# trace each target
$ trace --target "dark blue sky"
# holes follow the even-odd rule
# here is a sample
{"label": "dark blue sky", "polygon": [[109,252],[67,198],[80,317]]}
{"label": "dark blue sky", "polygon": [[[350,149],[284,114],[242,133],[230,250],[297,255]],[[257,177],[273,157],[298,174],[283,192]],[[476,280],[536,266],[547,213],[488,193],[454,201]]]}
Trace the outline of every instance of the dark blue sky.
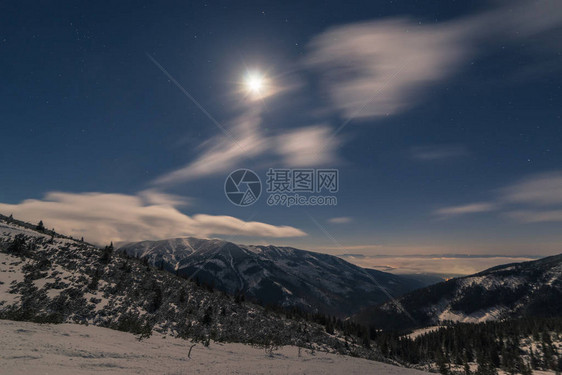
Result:
{"label": "dark blue sky", "polygon": [[[42,219],[63,231],[85,234],[94,241],[106,240],[102,228],[89,233],[93,220],[108,219],[117,239],[131,239],[130,228],[175,224],[174,230],[148,232],[147,236],[192,235],[229,237],[241,235],[244,242],[273,242],[340,253],[339,244],[353,252],[376,253],[459,252],[521,254],[560,253],[562,212],[562,121],[562,7],[551,1],[508,2],[504,1],[271,2],[7,2],[0,4],[0,106],[2,179],[0,212],[32,220]],[[341,172],[337,207],[268,207],[264,199],[249,207],[235,207],[224,196],[223,183],[230,170],[250,167],[264,178],[268,167],[306,167],[338,168]],[[189,199],[186,205],[171,204],[190,219],[199,213],[210,216],[185,230],[170,212],[144,214],[143,207],[164,203],[147,197],[147,191],[154,195]],[[234,149],[223,169],[207,162],[233,142],[148,57],[152,56],[199,104],[246,148],[241,156]],[[239,86],[249,68],[260,70],[279,91],[264,94],[264,99],[248,103]],[[130,206],[139,213],[130,218],[122,212],[80,200],[94,192],[142,200]],[[288,235],[233,226],[217,221],[224,215],[244,220],[297,228],[307,236]],[[309,137],[317,137],[302,146],[323,156],[315,158],[272,150],[290,138],[298,149]],[[162,183],[161,177],[191,166],[189,176]],[[252,121],[257,116],[250,133],[260,130],[256,140],[235,125]],[[49,192],[60,192],[65,197],[46,197]],[[334,137],[329,135],[348,122]],[[81,209],[69,212],[67,205]]]}

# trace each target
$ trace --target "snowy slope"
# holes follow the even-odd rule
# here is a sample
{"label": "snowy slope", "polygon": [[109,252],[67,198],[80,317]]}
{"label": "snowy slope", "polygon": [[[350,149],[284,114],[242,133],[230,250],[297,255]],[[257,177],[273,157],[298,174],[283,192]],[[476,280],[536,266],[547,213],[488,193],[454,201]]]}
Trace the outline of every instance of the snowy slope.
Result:
{"label": "snowy slope", "polygon": [[246,296],[265,304],[272,304],[286,306],[297,306],[307,310],[318,311],[334,315],[345,316],[359,311],[362,307],[374,305],[389,300],[389,295],[398,296],[423,286],[420,282],[412,279],[374,270],[363,269],[334,256],[287,247],[242,245],[219,240],[207,240],[192,238],[179,238],[159,241],[146,241],[124,245],[119,250],[131,256],[146,259],[152,264],[185,277],[196,276],[199,280],[230,293],[243,292]]}
{"label": "snowy slope", "polygon": [[138,259],[132,259],[108,247],[104,249],[48,231],[35,230],[35,226],[15,221],[0,214],[0,319],[49,323],[77,323],[104,327],[146,336],[153,332],[203,342],[212,341],[248,343],[260,347],[275,345],[295,345],[320,351],[350,355],[371,359],[382,359],[382,355],[364,344],[354,331],[346,329],[342,321],[338,326],[334,320],[307,320],[301,315],[288,312],[278,313],[247,301],[243,301],[176,276],[167,271],[159,270]]}
{"label": "snowy slope", "polygon": [[319,352],[312,354],[307,350],[300,350],[293,346],[280,347],[270,354],[260,349],[241,344],[223,344],[212,342],[208,348],[198,343],[192,350],[190,359],[187,355],[192,344],[188,341],[159,335],[140,341],[130,334],[98,327],[69,324],[53,325],[40,325],[35,323],[6,321],[0,320],[0,372],[4,375],[52,374],[65,375],[100,373],[107,374],[208,374],[212,375],[231,374],[343,374],[420,375],[428,373],[416,370],[403,368],[368,360]]}
{"label": "snowy slope", "polygon": [[474,275],[454,279],[409,293],[398,299],[400,307],[393,303],[387,303],[377,307],[366,309],[356,316],[359,321],[386,328],[413,328],[427,326],[447,321],[474,323],[523,316],[559,316],[562,309],[562,254],[529,262],[517,263],[494,267]]}

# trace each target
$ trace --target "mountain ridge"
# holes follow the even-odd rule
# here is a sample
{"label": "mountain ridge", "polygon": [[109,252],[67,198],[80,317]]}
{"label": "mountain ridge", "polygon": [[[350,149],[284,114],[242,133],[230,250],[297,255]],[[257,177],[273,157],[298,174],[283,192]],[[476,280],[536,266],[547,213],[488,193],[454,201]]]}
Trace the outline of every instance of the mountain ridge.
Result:
{"label": "mountain ridge", "polygon": [[356,321],[376,327],[384,327],[388,329],[410,329],[438,324],[448,321],[473,323],[529,316],[538,316],[543,317],[558,316],[562,308],[562,253],[532,261],[495,266],[472,275],[456,278],[417,290],[415,293],[408,293],[396,300],[399,305],[387,303],[364,309],[354,317]]}
{"label": "mountain ridge", "polygon": [[286,307],[294,306],[308,310],[340,316],[350,315],[364,307],[380,303],[426,285],[418,280],[371,269],[361,268],[336,256],[284,246],[264,245],[244,245],[217,239],[210,240],[187,237],[153,241],[142,241],[121,246],[117,249],[130,256],[148,260],[149,263],[188,278],[196,277],[203,282],[210,284],[229,293],[237,293],[241,292],[263,304],[274,304]]}
{"label": "mountain ridge", "polygon": [[200,342],[207,346],[210,340],[225,342],[237,342],[270,349],[279,345],[295,345],[312,349],[376,359],[383,359],[378,352],[372,350],[355,335],[359,328],[352,323],[325,316],[314,316],[297,311],[285,311],[270,309],[210,289],[153,267],[142,261],[114,251],[112,245],[102,248],[50,231],[0,215],[0,319],[41,323],[74,323],[103,327],[137,334],[140,341],[155,332]]}

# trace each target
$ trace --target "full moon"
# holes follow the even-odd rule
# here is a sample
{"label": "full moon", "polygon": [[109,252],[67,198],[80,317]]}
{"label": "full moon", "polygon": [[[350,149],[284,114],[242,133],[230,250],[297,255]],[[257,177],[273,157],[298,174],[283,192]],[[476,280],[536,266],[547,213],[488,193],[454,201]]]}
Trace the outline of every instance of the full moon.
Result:
{"label": "full moon", "polygon": [[267,80],[265,76],[259,72],[256,71],[252,72],[248,72],[244,78],[243,86],[247,94],[254,99],[260,99],[266,96],[267,86]]}
{"label": "full moon", "polygon": [[255,74],[250,74],[246,79],[247,90],[253,93],[259,93],[262,91],[264,84],[264,80],[262,76],[258,74],[254,73]]}

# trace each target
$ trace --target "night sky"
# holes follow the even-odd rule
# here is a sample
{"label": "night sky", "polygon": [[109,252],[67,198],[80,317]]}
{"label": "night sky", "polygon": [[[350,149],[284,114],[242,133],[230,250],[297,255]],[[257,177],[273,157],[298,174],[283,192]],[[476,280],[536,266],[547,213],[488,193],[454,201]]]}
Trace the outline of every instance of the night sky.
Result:
{"label": "night sky", "polygon": [[[0,6],[0,88],[1,164],[0,213],[35,222],[42,219],[48,227],[98,243],[186,236],[217,237],[248,243],[276,243],[340,254],[427,254],[444,253],[542,255],[562,253],[562,4],[558,1],[408,1],[158,2],[4,1]],[[236,207],[225,198],[224,182],[231,170],[251,168],[264,180],[268,168],[336,168],[340,173],[337,207],[268,207],[265,196],[249,207]],[[262,79],[254,93],[247,80],[252,73]]]}

